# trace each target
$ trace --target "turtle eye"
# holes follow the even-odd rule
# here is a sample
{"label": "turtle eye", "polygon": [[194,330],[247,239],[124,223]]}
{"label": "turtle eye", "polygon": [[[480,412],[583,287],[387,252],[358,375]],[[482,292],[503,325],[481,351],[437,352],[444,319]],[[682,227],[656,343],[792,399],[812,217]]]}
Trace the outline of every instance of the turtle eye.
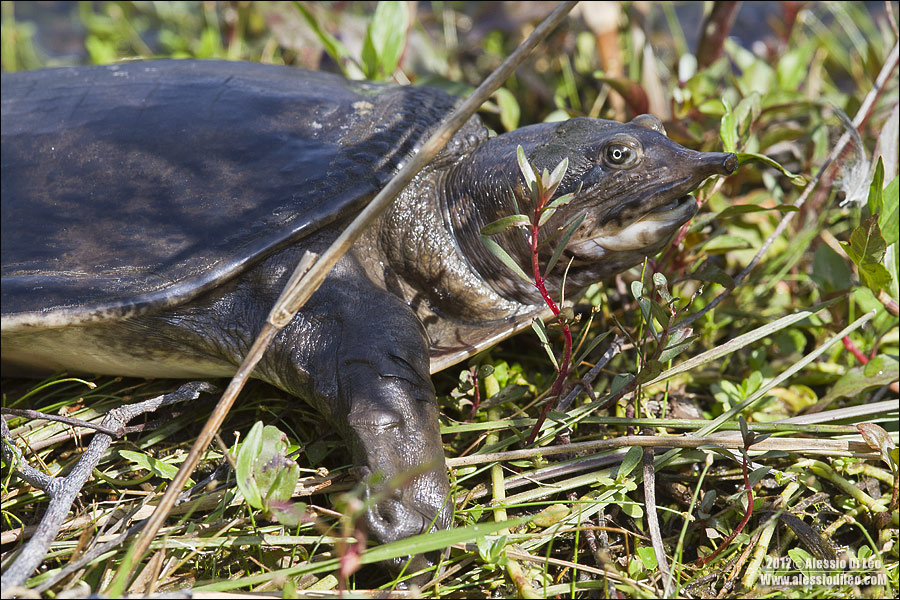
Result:
{"label": "turtle eye", "polygon": [[604,153],[606,161],[613,166],[627,166],[634,162],[637,156],[635,151],[627,145],[619,143],[613,143],[606,146]]}

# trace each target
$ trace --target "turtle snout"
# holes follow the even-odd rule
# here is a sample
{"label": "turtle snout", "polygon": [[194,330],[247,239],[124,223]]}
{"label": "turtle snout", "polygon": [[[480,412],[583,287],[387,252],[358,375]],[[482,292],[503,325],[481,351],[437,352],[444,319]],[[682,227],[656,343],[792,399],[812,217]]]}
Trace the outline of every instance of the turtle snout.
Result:
{"label": "turtle snout", "polygon": [[738,160],[737,156],[733,153],[726,153],[722,165],[724,172],[721,174],[730,174],[734,172],[738,167]]}
{"label": "turtle snout", "polygon": [[738,167],[739,162],[737,156],[733,153],[727,153],[711,152],[709,153],[703,153],[703,161],[708,167],[712,174],[721,175],[731,175]]}
{"label": "turtle snout", "polygon": [[367,524],[371,533],[383,543],[387,543],[422,533],[427,531],[430,523],[421,512],[408,506],[398,499],[386,499],[369,509],[367,517]]}
{"label": "turtle snout", "polygon": [[[434,510],[411,505],[401,500],[391,498],[380,502],[369,510],[366,517],[368,531],[382,543],[387,543],[436,529],[445,529],[449,527],[452,514],[449,506],[442,506]],[[398,572],[402,569],[405,573],[410,574],[437,565],[440,560],[440,552],[431,552],[416,555],[398,557],[389,561],[389,567]],[[432,576],[426,573],[410,581],[419,585],[423,584]]]}
{"label": "turtle snout", "polygon": [[698,182],[707,177],[715,175],[730,175],[739,167],[738,157],[733,153],[727,152],[698,152],[691,150],[683,150],[683,159],[680,165],[685,173],[694,180]]}
{"label": "turtle snout", "polygon": [[420,499],[407,499],[394,497],[381,500],[378,504],[370,508],[366,520],[370,533],[382,542],[387,543],[433,530],[445,529],[450,526],[452,515],[452,507],[446,497],[440,499],[441,504],[436,506],[422,506]]}

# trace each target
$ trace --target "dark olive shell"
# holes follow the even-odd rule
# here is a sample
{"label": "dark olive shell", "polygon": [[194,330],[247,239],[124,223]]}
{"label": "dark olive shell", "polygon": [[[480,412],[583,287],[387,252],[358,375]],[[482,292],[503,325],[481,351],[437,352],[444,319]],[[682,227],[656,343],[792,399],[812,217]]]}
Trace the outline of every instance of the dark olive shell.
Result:
{"label": "dark olive shell", "polygon": [[456,102],[454,98],[433,89],[350,82],[338,76],[262,64],[194,60],[138,62],[88,68],[45,70],[2,75],[2,309],[5,330],[124,318],[149,309],[180,304],[234,276],[279,247],[351,218],[419,147]]}

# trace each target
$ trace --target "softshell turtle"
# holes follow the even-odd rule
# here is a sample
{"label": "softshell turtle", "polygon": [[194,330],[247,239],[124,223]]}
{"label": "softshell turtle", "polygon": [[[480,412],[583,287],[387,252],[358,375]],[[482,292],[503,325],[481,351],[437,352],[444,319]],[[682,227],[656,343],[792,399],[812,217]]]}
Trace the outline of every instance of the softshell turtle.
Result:
{"label": "softshell turtle", "polygon": [[[5,371],[64,371],[144,377],[194,378],[232,375],[304,250],[323,251],[343,227],[415,151],[457,101],[439,90],[348,81],[336,76],[285,67],[233,62],[184,60],[136,62],[107,66],[52,69],[2,75],[2,358]],[[296,318],[276,337],[254,374],[318,408],[347,441],[363,476],[377,471],[388,477],[443,459],[435,393],[429,376],[526,324],[544,308],[538,291],[512,274],[479,240],[480,228],[503,216],[532,210],[515,158],[519,144],[538,169],[551,169],[568,157],[568,172],[557,193],[576,193],[541,230],[548,236],[577,213],[587,215],[564,251],[572,290],[623,271],[659,251],[697,209],[689,193],[710,175],[731,173],[737,165],[733,154],[694,152],[669,140],[659,120],[645,114],[626,124],[586,118],[534,125],[494,137],[474,116],[342,260]],[[446,468],[435,465],[368,511],[366,525],[384,543],[450,524],[452,512]],[[527,238],[519,229],[494,238],[523,266],[531,264]],[[558,298],[562,268],[548,279],[548,289]]]}

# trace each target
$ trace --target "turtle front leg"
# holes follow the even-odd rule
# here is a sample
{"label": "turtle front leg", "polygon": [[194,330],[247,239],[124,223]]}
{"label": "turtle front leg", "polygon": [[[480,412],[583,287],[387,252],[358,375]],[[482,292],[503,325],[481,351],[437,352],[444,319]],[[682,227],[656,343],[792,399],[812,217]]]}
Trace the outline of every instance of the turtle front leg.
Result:
{"label": "turtle front leg", "polygon": [[392,348],[368,348],[358,354],[342,355],[341,390],[350,407],[347,417],[349,436],[361,476],[370,482],[370,493],[382,497],[367,514],[366,521],[369,531],[382,542],[394,541],[434,529],[446,529],[452,516],[452,506],[449,500],[449,486],[439,430],[438,410],[428,372],[424,373],[395,353],[398,348],[395,344]]}
{"label": "turtle front leg", "polygon": [[[330,276],[302,311],[276,341],[273,351],[284,358],[286,350],[294,349],[290,355],[300,363],[297,370],[307,376],[302,393],[334,423],[349,444],[356,465],[369,486],[369,497],[378,500],[368,511],[365,520],[368,531],[380,542],[386,543],[450,525],[453,509],[439,428],[439,412],[430,376],[427,334],[414,312],[401,300],[354,273],[339,274]],[[416,557],[407,572],[425,566],[430,560]],[[284,363],[274,357],[267,370]],[[302,351],[295,348],[297,339],[304,339]]]}

